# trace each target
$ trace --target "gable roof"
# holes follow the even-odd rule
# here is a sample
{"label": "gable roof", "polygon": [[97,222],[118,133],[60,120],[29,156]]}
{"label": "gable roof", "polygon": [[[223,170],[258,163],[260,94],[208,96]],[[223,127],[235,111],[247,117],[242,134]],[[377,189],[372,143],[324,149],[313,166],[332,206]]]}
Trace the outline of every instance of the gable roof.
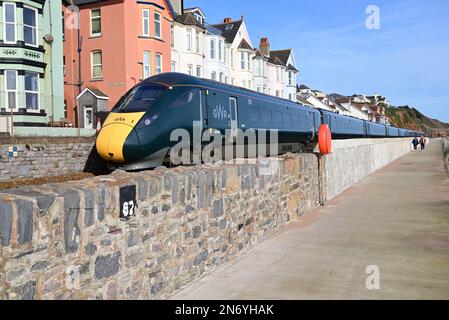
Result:
{"label": "gable roof", "polygon": [[281,61],[284,66],[287,66],[287,63],[291,53],[291,49],[285,49],[283,50],[276,50],[270,51],[270,57],[277,58]]}
{"label": "gable roof", "polygon": [[109,97],[103,92],[99,89],[90,87],[86,87],[77,97],[77,99],[83,95],[87,92],[89,92],[94,95],[97,99],[105,100],[109,100]]}
{"label": "gable roof", "polygon": [[193,13],[192,12],[188,12],[181,15],[177,15],[175,19],[175,21],[176,21],[182,24],[187,25],[201,27],[199,28],[206,29],[204,26],[204,25],[197,21]]}
{"label": "gable roof", "polygon": [[299,87],[299,89],[311,89],[309,87],[303,84],[302,83]]}
{"label": "gable roof", "polygon": [[[228,43],[233,43],[234,40],[240,27],[243,22],[243,20],[239,19],[241,20],[232,21],[228,23],[215,24],[213,25],[212,26],[220,30],[222,34],[221,34],[225,39]],[[232,27],[230,26],[233,25]]]}
{"label": "gable roof", "polygon": [[245,39],[242,39],[242,40],[239,45],[238,48],[238,49],[242,49],[253,50],[253,49],[248,43]]}

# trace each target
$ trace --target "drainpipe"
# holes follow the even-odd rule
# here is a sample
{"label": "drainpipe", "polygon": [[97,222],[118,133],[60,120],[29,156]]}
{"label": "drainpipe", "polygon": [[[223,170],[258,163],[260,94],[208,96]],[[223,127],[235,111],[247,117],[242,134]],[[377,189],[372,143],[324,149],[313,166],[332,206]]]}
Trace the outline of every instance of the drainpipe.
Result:
{"label": "drainpipe", "polygon": [[[11,136],[14,137],[14,124],[13,120],[14,116],[13,114],[13,110],[11,107],[10,111],[11,121],[11,128],[10,126],[11,132]],[[5,83],[6,81],[6,76],[5,78]],[[18,103],[18,101],[15,102]]]}
{"label": "drainpipe", "polygon": [[[51,103],[51,113],[54,124],[55,119],[54,108],[54,91],[53,66],[54,68],[53,60],[52,45],[53,41],[49,43],[50,55],[50,78],[51,100],[50,105]],[[48,2],[49,7],[50,31],[50,35],[53,31],[52,14],[51,8],[51,4],[52,3]]]}
{"label": "drainpipe", "polygon": [[[80,23],[80,12],[78,9],[77,14],[77,30],[78,46],[77,50],[78,54],[78,96],[81,92],[82,83],[81,62],[81,44]],[[77,117],[78,121],[77,132],[78,137],[80,137],[80,107],[77,100]]]}

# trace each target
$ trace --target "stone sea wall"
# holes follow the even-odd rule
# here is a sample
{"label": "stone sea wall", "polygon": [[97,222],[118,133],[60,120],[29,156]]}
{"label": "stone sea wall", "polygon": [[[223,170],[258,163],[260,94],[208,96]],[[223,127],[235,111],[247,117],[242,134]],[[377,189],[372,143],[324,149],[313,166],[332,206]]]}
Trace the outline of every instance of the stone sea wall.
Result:
{"label": "stone sea wall", "polygon": [[290,154],[277,158],[262,159],[249,164],[231,163],[174,168],[132,173],[118,171],[108,176],[99,176],[75,182],[24,187],[0,193],[0,299],[143,299],[162,298],[197,279],[204,273],[228,261],[275,233],[284,225],[319,205],[320,192],[319,183],[318,157],[313,154]]}

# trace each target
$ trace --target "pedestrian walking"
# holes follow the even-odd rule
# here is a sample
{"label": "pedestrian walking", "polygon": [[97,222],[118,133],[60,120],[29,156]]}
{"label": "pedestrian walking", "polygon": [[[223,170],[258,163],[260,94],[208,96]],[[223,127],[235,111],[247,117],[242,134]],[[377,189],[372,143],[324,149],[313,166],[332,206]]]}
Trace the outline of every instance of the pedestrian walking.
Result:
{"label": "pedestrian walking", "polygon": [[414,150],[418,150],[417,149],[419,142],[417,137],[415,137],[412,141],[413,147],[414,145]]}
{"label": "pedestrian walking", "polygon": [[425,145],[427,141],[426,140],[424,137],[425,136],[422,136],[419,142],[421,146],[421,150],[424,151],[425,149]]}

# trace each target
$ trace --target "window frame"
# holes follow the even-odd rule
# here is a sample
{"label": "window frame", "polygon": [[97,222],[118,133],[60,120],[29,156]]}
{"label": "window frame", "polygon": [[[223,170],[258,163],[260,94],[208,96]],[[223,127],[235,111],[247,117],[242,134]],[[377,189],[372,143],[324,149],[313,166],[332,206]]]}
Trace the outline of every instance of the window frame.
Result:
{"label": "window frame", "polygon": [[215,39],[210,39],[210,58],[211,60],[215,60]]}
{"label": "window frame", "polygon": [[200,52],[200,32],[197,32],[199,31],[195,29],[195,52],[198,53]]}
{"label": "window frame", "polygon": [[241,70],[245,70],[246,68],[245,69],[246,62],[245,64],[246,60],[245,57],[245,53],[246,52],[242,51],[240,53],[240,68]]}
{"label": "window frame", "polygon": [[[39,73],[37,72],[30,72],[26,71],[25,74],[23,78],[24,80],[24,85],[25,101],[25,105],[27,112],[34,112],[39,113],[40,111],[40,94]],[[34,74],[37,78],[37,82],[36,80],[37,86],[37,91],[26,90],[26,74]],[[37,109],[33,109],[29,108],[28,107],[26,104],[26,95],[29,94],[36,94],[37,96]]]}
{"label": "window frame", "polygon": [[[150,35],[150,10],[145,8],[143,8],[141,13],[142,21],[142,36],[147,37],[151,36]],[[147,24],[147,30],[145,30],[145,21]],[[145,15],[147,12],[148,16],[146,18]]]}
{"label": "window frame", "polygon": [[201,77],[201,66],[197,65],[196,68],[196,75],[197,77]]}
{"label": "window frame", "polygon": [[187,69],[189,75],[192,76],[193,76],[193,64],[188,64]]}
{"label": "window frame", "polygon": [[[142,62],[143,68],[143,79],[145,79],[149,77],[151,77],[151,52],[147,50],[143,52],[143,64]],[[148,63],[146,66],[146,62],[145,60],[146,54],[148,54]],[[148,77],[146,74],[146,70],[148,70]]]}
{"label": "window frame", "polygon": [[217,75],[216,71],[212,71],[211,74],[211,80],[212,80],[216,81],[217,77]]}
{"label": "window frame", "polygon": [[171,63],[171,70],[172,72],[176,72],[176,63],[177,62],[173,61]]}
{"label": "window frame", "polygon": [[223,52],[223,42],[224,41],[220,40],[218,42],[218,60],[221,61],[222,61],[223,55],[222,50]]}
{"label": "window frame", "polygon": [[186,31],[186,50],[187,52],[191,52],[192,50],[192,28],[187,28]]}
{"label": "window frame", "polygon": [[[39,47],[39,23],[38,19],[39,17],[38,13],[38,9],[32,7],[27,5],[23,5],[22,15],[23,21],[22,20],[23,26],[23,38],[24,44],[30,46],[35,47]],[[28,9],[34,11],[36,24],[34,27],[29,25],[27,25],[24,23],[24,19],[23,17],[25,9]],[[26,42],[25,37],[25,27],[29,27],[35,30],[35,39],[36,44],[28,43]]]}
{"label": "window frame", "polygon": [[[161,74],[163,71],[163,60],[162,60],[163,58],[161,53],[155,53],[155,74]],[[158,56],[160,59],[160,66],[158,66],[157,62],[158,60]],[[158,72],[159,67],[161,69]]]}
{"label": "window frame", "polygon": [[[102,54],[102,50],[92,50],[91,53],[91,79],[96,80],[104,79],[103,78],[104,75],[103,70],[103,63]],[[101,63],[100,65],[94,65],[93,60],[93,59],[95,53],[100,53]],[[94,66],[101,66],[101,76],[95,77],[94,76]]]}
{"label": "window frame", "polygon": [[[18,71],[16,70],[4,70],[4,78],[5,98],[5,109],[8,111],[18,111]],[[7,73],[12,71],[15,75],[15,89],[13,90],[8,89],[7,84]],[[9,108],[9,92],[13,92],[15,96],[15,108],[12,108],[14,109]]]}
{"label": "window frame", "polygon": [[[3,42],[6,44],[16,44],[17,42],[17,7],[15,2],[3,2],[2,6],[3,16]],[[12,5],[14,9],[14,23],[8,22],[6,20],[6,6],[8,5]],[[14,41],[10,41],[6,40],[6,33],[7,25],[9,24],[13,24],[14,26]]]}
{"label": "window frame", "polygon": [[[101,8],[97,7],[98,8],[91,8],[89,13],[90,15],[90,37],[99,37],[103,34],[101,34],[102,30],[101,21],[102,20],[101,17],[102,16],[101,12]],[[100,21],[100,29],[99,33],[93,33],[93,19],[99,19]],[[100,11],[99,12],[99,16],[97,17],[92,17],[92,12],[96,10]]]}
{"label": "window frame", "polygon": [[[162,39],[162,16],[160,12],[156,11],[154,11],[154,16],[153,14],[154,20],[154,37],[158,39]],[[158,15],[159,19],[157,20],[156,18]],[[157,34],[157,30],[159,31],[159,35]]]}

